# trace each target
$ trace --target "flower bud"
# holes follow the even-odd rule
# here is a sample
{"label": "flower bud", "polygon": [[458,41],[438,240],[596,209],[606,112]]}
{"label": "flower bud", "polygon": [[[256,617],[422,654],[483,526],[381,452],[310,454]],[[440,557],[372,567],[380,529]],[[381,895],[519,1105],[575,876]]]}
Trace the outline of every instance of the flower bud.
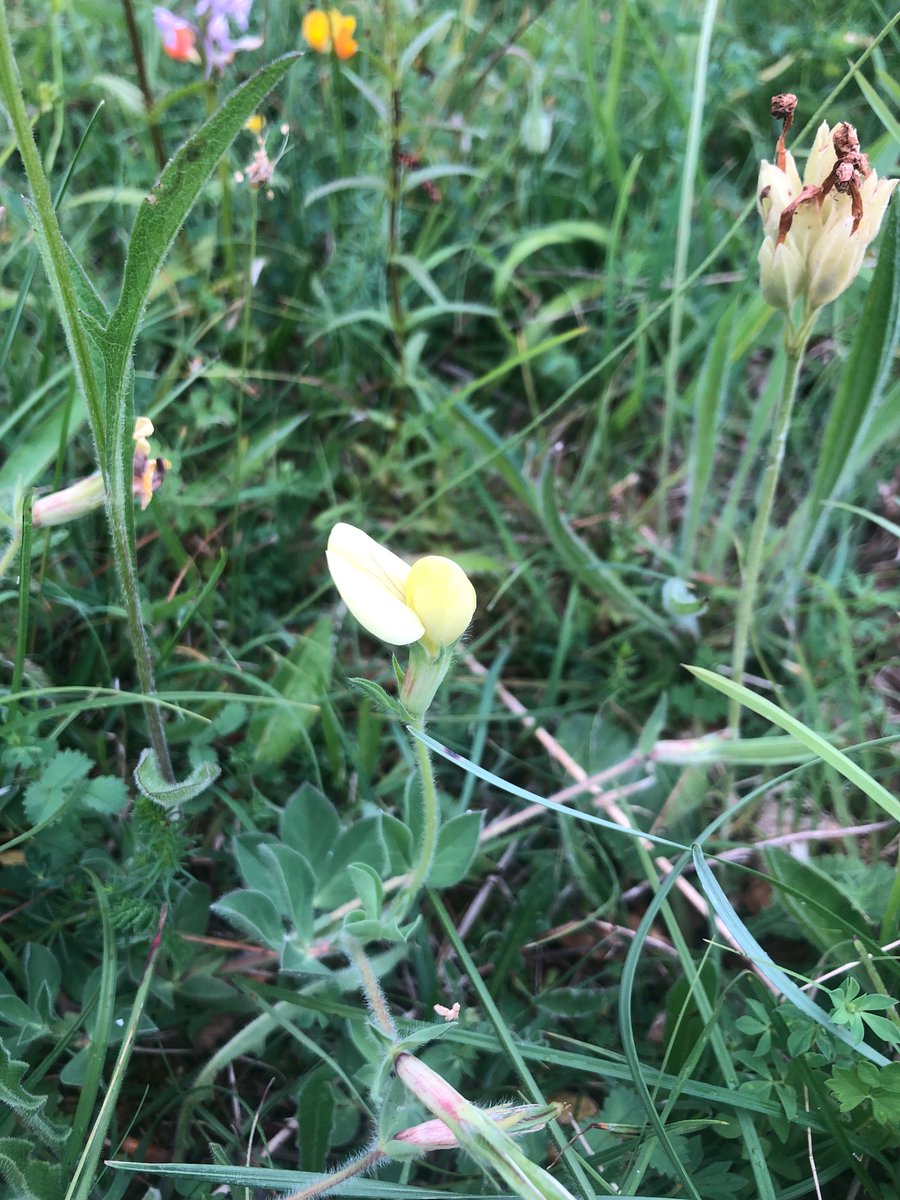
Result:
{"label": "flower bud", "polygon": [[795,300],[804,292],[806,283],[804,265],[795,245],[786,243],[778,245],[774,238],[766,237],[760,247],[758,258],[760,270],[760,288],[767,303],[771,306],[789,313]]}
{"label": "flower bud", "polygon": [[539,102],[529,103],[520,125],[520,138],[523,146],[531,155],[542,156],[547,153],[551,145],[553,122],[553,116]]}
{"label": "flower bud", "polygon": [[468,1118],[473,1106],[441,1076],[419,1059],[408,1053],[403,1052],[398,1055],[395,1065],[396,1074],[407,1088],[418,1098],[425,1107],[443,1121],[455,1126]]}
{"label": "flower bud", "polygon": [[32,509],[32,521],[34,527],[52,527],[61,525],[77,519],[101,507],[104,503],[105,493],[100,472],[79,480],[69,487],[35,498]]}
{"label": "flower bud", "polygon": [[[558,1101],[545,1105],[519,1105],[505,1104],[479,1110],[486,1117],[512,1136],[520,1136],[544,1129],[551,1120],[558,1119],[567,1107]],[[384,1145],[385,1153],[391,1157],[400,1157],[411,1152],[422,1154],[441,1149],[451,1149],[459,1146],[459,1139],[442,1120],[434,1119],[410,1127],[399,1132]]]}

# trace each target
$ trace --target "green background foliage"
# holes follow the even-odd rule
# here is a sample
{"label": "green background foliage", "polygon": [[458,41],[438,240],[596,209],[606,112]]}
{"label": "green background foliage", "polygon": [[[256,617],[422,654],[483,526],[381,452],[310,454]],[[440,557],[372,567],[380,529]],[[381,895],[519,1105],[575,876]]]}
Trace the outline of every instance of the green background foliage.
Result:
{"label": "green background foliage", "polygon": [[[218,1187],[295,1190],[367,1147],[374,1126],[394,1132],[428,1116],[385,1072],[384,1050],[335,936],[343,926],[366,943],[400,1031],[434,1069],[476,1103],[565,1101],[572,1118],[519,1144],[578,1196],[806,1197],[820,1187],[887,1200],[897,1192],[898,918],[895,653],[898,385],[893,369],[900,284],[897,201],[856,283],[820,316],[806,357],[754,615],[746,690],[724,678],[770,420],[785,368],[780,321],[756,291],[758,161],[775,151],[769,95],[790,89],[801,97],[792,143],[801,158],[820,119],[853,121],[879,175],[896,174],[896,20],[877,3],[720,4],[358,0],[359,54],[343,64],[301,49],[299,5],[256,0],[249,27],[265,41],[215,77],[164,56],[148,4],[134,4],[148,86],[145,91],[119,0],[7,6],[27,110],[57,205],[97,369],[106,362],[105,427],[127,441],[131,410],[150,417],[171,470],[132,532],[158,697],[179,785],[155,762],[103,513],[32,534],[0,580],[0,1057],[0,1175],[20,1198],[210,1197]],[[337,605],[323,547],[335,522],[351,521],[404,555],[449,554],[472,576],[480,601],[473,626],[429,717],[443,826],[428,884],[405,924],[390,908],[422,833],[415,750],[381,690],[396,687],[391,657]],[[0,134],[0,512],[11,537],[23,493],[49,491],[122,459],[122,444],[94,446],[54,297],[38,258],[21,161],[7,125]],[[488,1182],[469,1157],[443,1151],[350,1184],[357,1196],[483,1195]],[[258,106],[274,176],[257,190],[247,180],[258,141],[242,122]],[[728,693],[746,701],[742,739],[723,736]],[[445,1027],[432,1010],[458,1000],[460,1020]],[[594,791],[559,792],[599,773]]]}

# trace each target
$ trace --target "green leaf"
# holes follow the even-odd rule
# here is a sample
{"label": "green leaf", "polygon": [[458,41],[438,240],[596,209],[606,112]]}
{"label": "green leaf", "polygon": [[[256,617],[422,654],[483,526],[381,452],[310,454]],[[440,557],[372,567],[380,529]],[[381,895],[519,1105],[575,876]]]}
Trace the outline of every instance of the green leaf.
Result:
{"label": "green leaf", "polygon": [[309,1074],[303,1084],[298,1097],[297,1117],[301,1169],[305,1171],[325,1171],[330,1147],[335,1107],[335,1094],[331,1079],[334,1073],[328,1068],[319,1068]]}
{"label": "green leaf", "polygon": [[316,877],[306,858],[292,847],[282,844],[266,844],[259,847],[259,857],[270,865],[273,880],[282,898],[283,911],[290,919],[301,941],[308,946],[313,939],[314,927],[314,897],[316,889]]}
{"label": "green leaf", "polygon": [[[865,913],[854,904],[850,895],[812,862],[807,863],[782,850],[770,847],[766,852],[766,860],[773,875],[776,888],[779,881],[788,884],[801,898],[787,890],[780,893],[781,900],[807,931],[812,940],[822,949],[829,949],[839,942],[848,939],[854,933],[871,936],[872,932],[866,919]],[[834,914],[836,920],[829,920],[829,913]]]}
{"label": "green leaf", "polygon": [[347,869],[362,905],[365,917],[373,921],[378,921],[380,917],[384,895],[384,888],[380,876],[367,863],[351,863]]}
{"label": "green leaf", "polygon": [[274,708],[270,715],[252,720],[249,729],[250,740],[255,743],[255,762],[276,766],[296,747],[318,716],[320,703],[330,688],[333,659],[331,644],[331,618],[326,617],[319,620],[308,635],[299,639],[274,676],[273,689],[288,703]]}
{"label": "green leaf", "polygon": [[48,1024],[55,1016],[54,1005],[62,983],[61,969],[55,956],[47,947],[39,943],[31,942],[26,946],[24,956],[28,1003],[31,1009],[38,1013],[43,1021]]}
{"label": "green leaf", "polygon": [[869,1100],[872,1104],[872,1112],[876,1121],[890,1131],[900,1134],[900,1062],[892,1062],[878,1068],[869,1063],[861,1063],[849,1068],[836,1067],[826,1085],[839,1102],[841,1113],[851,1112]]}
{"label": "green leaf", "polygon": [[68,1127],[59,1126],[50,1121],[44,1111],[48,1097],[36,1096],[24,1087],[22,1080],[29,1068],[27,1063],[13,1059],[0,1039],[0,1103],[8,1107],[28,1130],[49,1147],[57,1147],[63,1144],[68,1135]]}
{"label": "green leaf", "polygon": [[48,1163],[36,1157],[34,1145],[23,1139],[6,1137],[0,1139],[0,1174],[12,1190],[8,1195],[13,1200],[58,1200],[62,1195],[62,1177],[60,1165]]}
{"label": "green leaf", "polygon": [[280,883],[273,878],[271,863],[264,862],[260,853],[263,845],[268,841],[257,834],[247,834],[235,838],[233,851],[244,886],[249,889],[261,891],[270,896],[274,903],[286,912],[286,905]]}
{"label": "green leaf", "polygon": [[413,837],[412,832],[406,824],[390,814],[384,813],[382,817],[382,832],[388,855],[388,874],[401,874],[407,871],[413,863]]}
{"label": "green leaf", "polygon": [[439,888],[452,886],[464,878],[476,854],[484,815],[481,811],[462,814],[449,820],[441,827],[434,859],[428,874],[428,886]]}
{"label": "green leaf", "polygon": [[212,905],[212,909],[239,930],[272,949],[280,950],[285,940],[282,918],[270,897],[258,891],[238,890],[227,895]]}
{"label": "green leaf", "polygon": [[[361,677],[351,677],[348,682],[355,688],[361,691],[382,711],[395,718],[405,722],[410,719],[410,715],[399,701],[390,695],[377,682]],[[398,681],[402,686],[403,678],[402,673]]]}
{"label": "green leaf", "polygon": [[154,751],[148,747],[142,753],[134,773],[135,783],[141,794],[168,809],[176,808],[198,796],[212,784],[221,772],[217,763],[206,761],[200,763],[183,781],[171,783],[166,780],[161,772]]}
{"label": "green leaf", "polygon": [[370,942],[385,942],[398,943],[406,941],[412,927],[407,927],[405,931],[400,928],[396,921],[387,919],[371,919],[358,909],[354,909],[345,915],[343,926],[355,939],[364,944]]}
{"label": "green leaf", "polygon": [[74,750],[63,750],[54,755],[37,780],[30,784],[25,794],[24,807],[26,815],[32,824],[46,821],[59,812],[86,778],[92,766],[91,760],[84,753]]}
{"label": "green leaf", "polygon": [[280,834],[282,841],[304,856],[319,881],[323,882],[327,876],[326,868],[332,850],[340,834],[340,821],[336,810],[327,798],[309,783],[304,783],[288,800],[280,819]]}
{"label": "green leaf", "polygon": [[86,785],[79,798],[81,802],[94,811],[105,814],[111,815],[119,813],[129,800],[129,791],[122,780],[113,776],[98,776],[87,781]]}
{"label": "green leaf", "polygon": [[823,737],[767,699],[759,696],[740,684],[703,668],[686,665],[686,669],[702,681],[731,698],[735,698],[745,706],[784,730],[810,749],[814,754],[836,770],[878,804],[895,820],[900,820],[900,802],[870,775],[842,752],[834,747]]}
{"label": "green leaf", "polygon": [[[347,871],[350,864],[366,863],[380,874],[386,870],[387,854],[381,831],[381,819],[379,815],[360,819],[341,833],[334,846],[331,859],[324,875],[324,883],[317,897],[318,905],[329,909],[353,899],[355,893],[353,882]],[[318,875],[321,884],[324,874],[319,870]]]}
{"label": "green leaf", "polygon": [[593,221],[577,220],[560,220],[542,228],[522,234],[510,252],[496,270],[493,289],[495,297],[500,297],[507,290],[517,267],[529,257],[548,247],[566,245],[579,241],[589,241],[600,247],[607,246],[610,239],[609,230]]}
{"label": "green leaf", "polygon": [[900,1045],[900,1027],[894,1022],[877,1014],[866,1011],[861,1014],[862,1019],[875,1035],[892,1046]]}
{"label": "green leaf", "polygon": [[139,211],[132,229],[120,296],[107,328],[107,354],[111,349],[114,368],[111,376],[117,380],[132,351],[148,295],[155,277],[184,220],[220,159],[244,124],[300,54],[294,53],[283,56],[263,68],[235,90],[202,126],[177,152],[167,165]]}

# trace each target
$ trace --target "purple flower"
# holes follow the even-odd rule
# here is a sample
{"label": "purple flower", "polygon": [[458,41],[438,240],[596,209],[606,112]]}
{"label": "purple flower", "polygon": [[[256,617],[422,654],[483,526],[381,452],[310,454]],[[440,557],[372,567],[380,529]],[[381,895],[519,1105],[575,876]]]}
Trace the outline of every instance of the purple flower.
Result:
{"label": "purple flower", "polygon": [[239,30],[244,31],[248,28],[250,10],[252,6],[253,0],[198,0],[195,10],[197,16],[199,17],[209,14],[211,18],[224,17],[232,20]]}
{"label": "purple flower", "polygon": [[[215,11],[216,0],[201,0],[197,8],[198,14],[201,5],[210,10],[203,34],[203,47],[207,76],[215,69],[221,72],[233,59],[237,51],[255,49],[262,45],[263,38],[255,36],[232,39],[228,17],[224,12]],[[244,8],[250,8],[245,0],[234,0],[235,3],[242,3]],[[222,0],[222,8],[228,0]],[[242,28],[246,28],[246,19]]]}

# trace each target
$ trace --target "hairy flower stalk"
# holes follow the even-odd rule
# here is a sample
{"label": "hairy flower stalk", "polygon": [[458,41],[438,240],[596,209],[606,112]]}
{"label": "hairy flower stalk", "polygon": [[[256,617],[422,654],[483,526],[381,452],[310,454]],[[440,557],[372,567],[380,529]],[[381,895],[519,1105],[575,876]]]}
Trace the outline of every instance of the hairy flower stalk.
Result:
{"label": "hairy flower stalk", "polygon": [[[867,247],[877,234],[897,179],[879,179],[862,150],[854,128],[843,121],[831,131],[824,121],[819,128],[801,180],[785,136],[793,120],[798,98],[789,92],[773,97],[771,113],[784,124],[776,146],[776,162],[761,161],[756,201],[765,232],[759,254],[760,288],[768,304],[784,312],[786,367],[781,393],[776,405],[759,502],[742,574],[732,657],[732,676],[740,683],[747,654],[765,542],[784,455],[804,352],[820,308],[836,299],[858,275]],[[736,736],[740,725],[740,701],[730,701],[729,726]]]}

